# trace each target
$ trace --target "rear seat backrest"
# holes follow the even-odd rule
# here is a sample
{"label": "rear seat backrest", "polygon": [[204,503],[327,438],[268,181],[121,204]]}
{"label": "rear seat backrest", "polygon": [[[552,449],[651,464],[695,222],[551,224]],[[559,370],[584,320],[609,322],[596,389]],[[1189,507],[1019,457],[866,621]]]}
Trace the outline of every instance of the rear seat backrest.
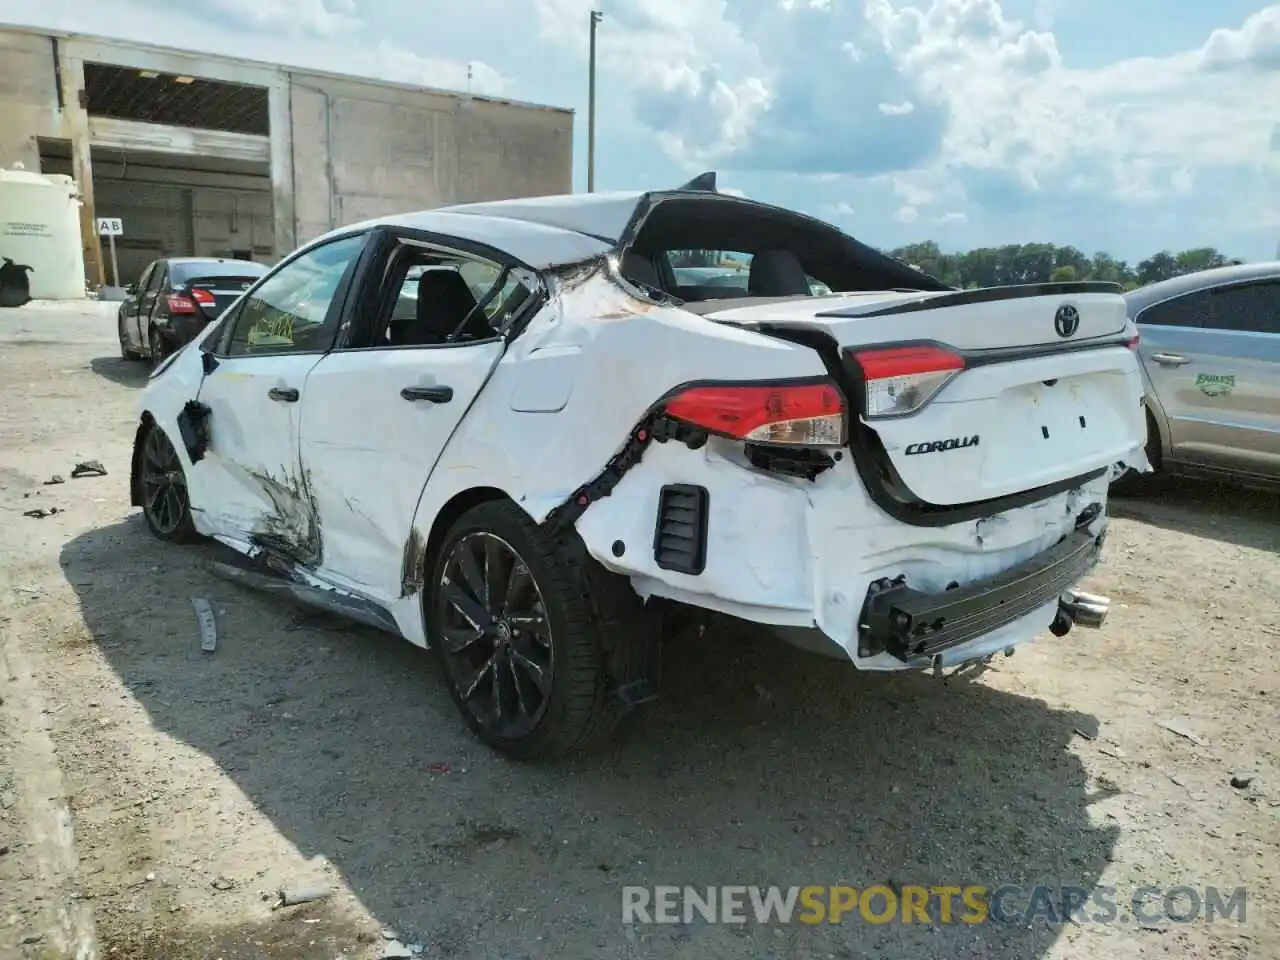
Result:
{"label": "rear seat backrest", "polygon": [[767,250],[754,254],[751,263],[748,282],[748,292],[750,296],[771,297],[812,295],[807,276],[798,258],[788,250]]}

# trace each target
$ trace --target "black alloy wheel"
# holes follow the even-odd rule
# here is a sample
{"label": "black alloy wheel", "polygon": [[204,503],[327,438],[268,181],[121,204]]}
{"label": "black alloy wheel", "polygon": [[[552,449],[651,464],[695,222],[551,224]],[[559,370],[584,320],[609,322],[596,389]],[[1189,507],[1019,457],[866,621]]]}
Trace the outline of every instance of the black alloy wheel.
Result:
{"label": "black alloy wheel", "polygon": [[433,613],[448,677],[459,705],[465,710],[474,729],[488,742],[506,743],[520,741],[530,736],[542,721],[551,700],[556,659],[554,643],[543,595],[525,560],[511,543],[494,533],[480,530],[465,533],[447,546],[434,595]]}
{"label": "black alloy wheel", "polygon": [[197,538],[191,514],[187,483],[182,463],[176,450],[162,429],[153,423],[143,438],[138,480],[142,497],[144,519],[154,535],[163,540],[186,542]]}

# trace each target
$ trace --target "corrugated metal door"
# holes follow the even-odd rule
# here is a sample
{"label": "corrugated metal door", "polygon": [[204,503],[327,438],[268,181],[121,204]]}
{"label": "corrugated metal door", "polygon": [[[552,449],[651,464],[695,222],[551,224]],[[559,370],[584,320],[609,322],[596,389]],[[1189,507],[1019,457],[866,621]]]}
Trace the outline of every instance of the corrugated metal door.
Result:
{"label": "corrugated metal door", "polygon": [[[124,236],[116,241],[122,284],[137,279],[147,263],[162,256],[189,256],[194,254],[194,244],[191,187],[132,180],[101,179],[94,177],[96,217],[118,217],[123,220]],[[110,271],[109,261],[104,248],[104,254]]]}

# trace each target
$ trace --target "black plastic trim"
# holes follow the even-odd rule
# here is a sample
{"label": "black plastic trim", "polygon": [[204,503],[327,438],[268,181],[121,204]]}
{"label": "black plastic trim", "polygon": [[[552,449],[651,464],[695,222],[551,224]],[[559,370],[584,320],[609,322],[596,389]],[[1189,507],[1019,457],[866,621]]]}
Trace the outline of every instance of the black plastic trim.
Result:
{"label": "black plastic trim", "polygon": [[865,657],[886,650],[902,661],[911,663],[995,631],[1050,603],[1074,586],[1098,561],[1103,539],[1081,527],[1044,552],[991,578],[939,593],[927,593],[913,589],[900,582],[887,584],[878,580],[868,591],[859,625],[859,650]]}
{"label": "black plastic trim", "polygon": [[[667,484],[660,489],[653,546],[654,558],[658,568],[691,575],[701,575],[706,565],[709,512],[709,491],[704,486],[687,484]],[[676,512],[689,512],[690,517],[678,516]]]}
{"label": "black plastic trim", "polygon": [[982,303],[1055,296],[1072,296],[1099,293],[1122,294],[1122,288],[1119,284],[1101,281],[1076,281],[1068,282],[1000,286],[936,294],[875,309],[852,307],[815,314],[820,318],[880,317]]}

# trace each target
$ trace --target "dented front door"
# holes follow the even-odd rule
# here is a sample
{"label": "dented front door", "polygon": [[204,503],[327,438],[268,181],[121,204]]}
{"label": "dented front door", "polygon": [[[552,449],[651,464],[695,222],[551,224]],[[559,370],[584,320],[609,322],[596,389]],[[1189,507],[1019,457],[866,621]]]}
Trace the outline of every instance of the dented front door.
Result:
{"label": "dented front door", "polygon": [[206,359],[206,373],[196,399],[208,411],[209,447],[190,475],[193,509],[201,510],[207,531],[257,546],[310,567],[321,561],[318,521],[299,458],[299,413],[308,373],[332,345],[343,293],[364,243],[363,234],[329,242],[280,265],[238,303]]}
{"label": "dented front door", "polygon": [[282,357],[237,357],[221,360],[217,368],[205,377],[197,399],[208,408],[210,443],[205,455],[192,472],[193,504],[203,508],[207,525],[214,533],[239,540],[277,548],[304,563],[318,559],[318,544],[298,459],[299,403],[306,375],[320,358],[316,353]]}

